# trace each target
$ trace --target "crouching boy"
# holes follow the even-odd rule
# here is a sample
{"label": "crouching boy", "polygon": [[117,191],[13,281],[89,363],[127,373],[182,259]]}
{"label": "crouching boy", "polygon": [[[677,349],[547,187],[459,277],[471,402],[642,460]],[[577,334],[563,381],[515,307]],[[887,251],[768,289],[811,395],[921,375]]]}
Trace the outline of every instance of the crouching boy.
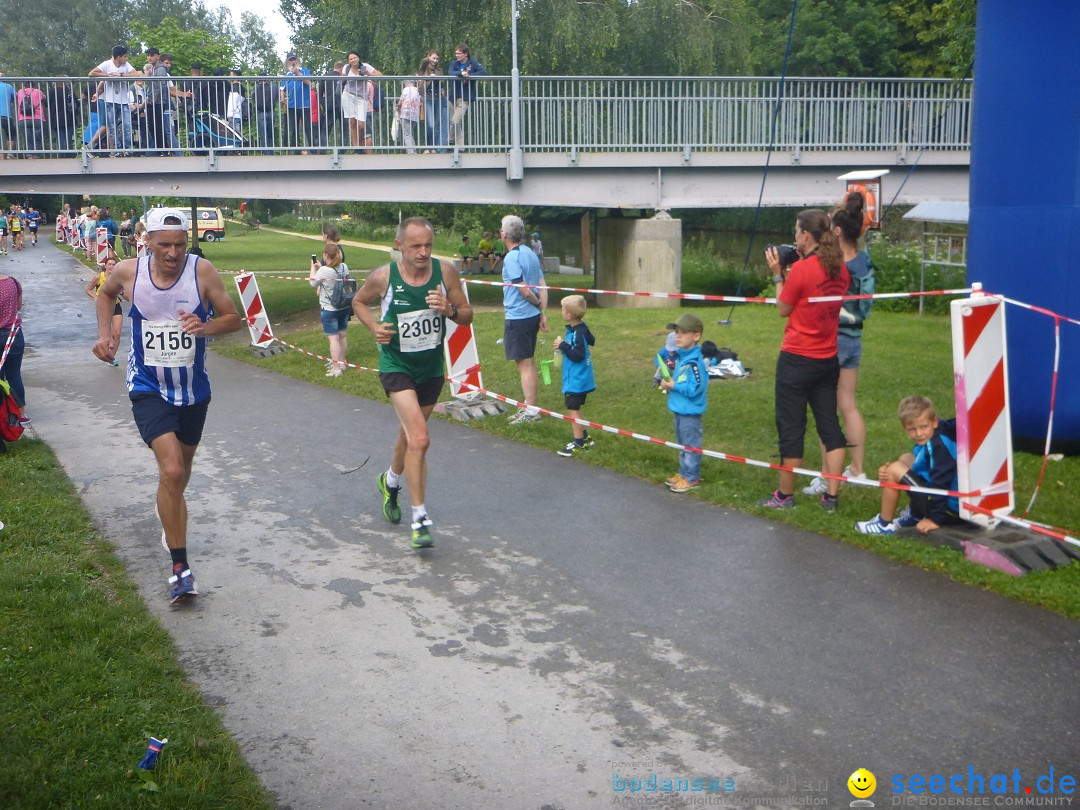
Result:
{"label": "crouching boy", "polygon": [[[903,454],[898,460],[879,467],[878,480],[882,482],[901,483],[914,486],[954,491],[958,489],[956,455],[956,434],[955,419],[938,419],[932,402],[925,397],[913,396],[901,401],[898,411],[900,421],[908,435],[915,443],[912,452]],[[872,519],[855,523],[857,530],[866,534],[893,534],[897,529],[914,527],[923,535],[943,526],[963,523],[958,514],[958,501],[957,497],[909,492],[910,504],[899,516],[895,517],[901,490],[883,487],[881,512]]]}

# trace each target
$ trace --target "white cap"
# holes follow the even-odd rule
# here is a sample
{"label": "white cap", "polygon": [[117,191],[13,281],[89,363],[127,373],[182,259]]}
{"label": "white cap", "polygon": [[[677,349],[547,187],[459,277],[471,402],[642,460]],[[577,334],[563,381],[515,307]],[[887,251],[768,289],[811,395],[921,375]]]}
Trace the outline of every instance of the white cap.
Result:
{"label": "white cap", "polygon": [[[154,208],[146,213],[146,228],[148,232],[163,231],[187,231],[189,227],[188,217],[180,210],[172,208]],[[166,218],[175,218],[179,220],[178,224],[165,223]]]}

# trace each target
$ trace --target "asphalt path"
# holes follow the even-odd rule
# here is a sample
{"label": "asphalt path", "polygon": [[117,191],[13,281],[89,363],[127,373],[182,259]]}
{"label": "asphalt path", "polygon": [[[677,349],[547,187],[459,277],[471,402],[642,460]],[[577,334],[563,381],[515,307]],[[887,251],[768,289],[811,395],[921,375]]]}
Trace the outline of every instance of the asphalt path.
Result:
{"label": "asphalt path", "polygon": [[[863,766],[878,776],[877,807],[895,805],[889,789],[894,774],[1010,773],[1018,767],[1026,784],[1050,770],[1078,775],[1080,699],[1076,684],[1080,624],[820,536],[670,493],[657,483],[629,478],[438,419],[432,421],[428,502],[438,547],[422,554],[408,549],[406,526],[389,526],[381,517],[374,477],[386,466],[397,423],[389,404],[360,399],[213,356],[209,362],[214,395],[189,491],[189,558],[203,596],[182,610],[167,606],[167,559],[154,509],[156,466],[133,426],[121,368],[94,359],[94,308],[83,292],[90,272],[43,239],[39,246],[0,260],[24,284],[28,409],[36,432],[54,448],[100,531],[112,541],[152,612],[174,637],[181,664],[222,718],[282,808],[592,808],[624,799],[650,799],[653,806],[848,806],[848,774]],[[646,791],[652,778],[700,779],[703,790]],[[184,728],[161,728],[163,736],[182,739]]]}

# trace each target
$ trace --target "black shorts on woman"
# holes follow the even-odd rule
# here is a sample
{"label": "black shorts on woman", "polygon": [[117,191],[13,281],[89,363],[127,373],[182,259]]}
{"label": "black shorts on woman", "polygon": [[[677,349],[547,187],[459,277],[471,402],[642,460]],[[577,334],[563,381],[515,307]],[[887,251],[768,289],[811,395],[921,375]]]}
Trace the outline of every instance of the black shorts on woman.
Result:
{"label": "black shorts on woman", "polygon": [[805,433],[807,424],[806,409],[808,404],[813,414],[819,436],[827,451],[846,447],[847,442],[839,423],[836,394],[839,375],[839,365],[837,357],[818,359],[781,351],[777,363],[775,383],[776,425],[779,437],[779,450],[782,458],[803,458]]}

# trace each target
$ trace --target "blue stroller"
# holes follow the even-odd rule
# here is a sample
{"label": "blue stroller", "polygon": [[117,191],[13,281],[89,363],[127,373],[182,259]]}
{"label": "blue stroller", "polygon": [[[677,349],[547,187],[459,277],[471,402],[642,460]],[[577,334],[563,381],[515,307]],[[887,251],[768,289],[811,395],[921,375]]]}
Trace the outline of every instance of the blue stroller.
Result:
{"label": "blue stroller", "polygon": [[249,144],[246,138],[224,118],[208,111],[200,111],[194,114],[191,127],[188,132],[189,147],[194,154],[206,154],[210,148],[217,151],[236,150],[246,148]]}

